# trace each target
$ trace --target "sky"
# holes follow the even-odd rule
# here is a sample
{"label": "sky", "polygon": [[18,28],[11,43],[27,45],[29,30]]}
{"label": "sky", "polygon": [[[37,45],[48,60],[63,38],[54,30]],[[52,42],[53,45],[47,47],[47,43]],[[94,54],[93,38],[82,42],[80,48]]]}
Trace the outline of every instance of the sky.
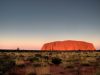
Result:
{"label": "sky", "polygon": [[54,41],[73,40],[77,40],[84,41],[88,42],[93,43],[96,48],[96,49],[100,49],[100,0],[0,0],[0,48],[3,49],[15,49],[18,47],[21,49],[41,49],[42,45],[45,43]]}

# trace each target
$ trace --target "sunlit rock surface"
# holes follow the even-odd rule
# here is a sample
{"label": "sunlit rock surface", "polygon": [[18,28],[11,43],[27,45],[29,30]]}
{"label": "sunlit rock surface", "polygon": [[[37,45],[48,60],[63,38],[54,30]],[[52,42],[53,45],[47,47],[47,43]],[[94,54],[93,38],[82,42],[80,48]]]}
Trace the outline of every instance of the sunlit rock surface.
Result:
{"label": "sunlit rock surface", "polygon": [[86,42],[82,41],[78,41],[69,40],[65,41],[57,41],[44,44],[41,50],[96,50],[93,44],[91,43]]}

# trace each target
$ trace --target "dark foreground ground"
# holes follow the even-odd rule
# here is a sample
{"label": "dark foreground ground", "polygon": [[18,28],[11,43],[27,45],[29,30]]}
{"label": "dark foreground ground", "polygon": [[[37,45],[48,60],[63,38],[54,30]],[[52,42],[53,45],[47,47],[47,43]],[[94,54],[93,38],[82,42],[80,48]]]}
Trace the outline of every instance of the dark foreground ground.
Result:
{"label": "dark foreground ground", "polygon": [[31,50],[32,51],[26,50],[0,50],[0,75],[100,75],[100,53],[99,49],[98,51],[41,51],[33,50],[35,51]]}

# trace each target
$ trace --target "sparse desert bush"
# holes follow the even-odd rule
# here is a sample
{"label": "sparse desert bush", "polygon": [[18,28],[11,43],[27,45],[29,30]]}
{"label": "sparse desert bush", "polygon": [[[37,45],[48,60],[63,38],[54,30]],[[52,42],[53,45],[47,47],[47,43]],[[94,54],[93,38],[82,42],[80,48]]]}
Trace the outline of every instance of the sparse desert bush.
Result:
{"label": "sparse desert bush", "polygon": [[38,75],[35,73],[30,73],[27,75]]}
{"label": "sparse desert bush", "polygon": [[47,56],[43,56],[44,59],[47,60],[50,58]]}
{"label": "sparse desert bush", "polygon": [[96,75],[100,75],[100,72],[96,72]]}
{"label": "sparse desert bush", "polygon": [[50,74],[41,74],[44,75],[52,75]]}
{"label": "sparse desert bush", "polygon": [[66,66],[66,68],[74,68],[74,66],[73,65],[70,65]]}
{"label": "sparse desert bush", "polygon": [[39,62],[39,58],[37,57],[31,57],[27,59],[28,61],[33,62]]}
{"label": "sparse desert bush", "polygon": [[18,67],[23,68],[25,67],[25,64],[24,64],[15,65]]}
{"label": "sparse desert bush", "polygon": [[59,58],[53,58],[52,61],[53,64],[58,65],[62,63],[62,60]]}
{"label": "sparse desert bush", "polygon": [[64,72],[60,72],[60,74],[66,74]]}
{"label": "sparse desert bush", "polygon": [[42,57],[41,54],[35,54],[35,57],[37,57],[41,58]]}
{"label": "sparse desert bush", "polygon": [[40,64],[36,63],[38,64],[33,64],[34,67],[41,67],[41,64]]}
{"label": "sparse desert bush", "polygon": [[87,66],[87,67],[92,65],[88,64],[90,63],[82,63],[81,66]]}
{"label": "sparse desert bush", "polygon": [[16,62],[11,59],[2,59],[4,58],[0,59],[0,75],[4,74],[4,73],[10,69],[12,67],[16,65],[15,63]]}

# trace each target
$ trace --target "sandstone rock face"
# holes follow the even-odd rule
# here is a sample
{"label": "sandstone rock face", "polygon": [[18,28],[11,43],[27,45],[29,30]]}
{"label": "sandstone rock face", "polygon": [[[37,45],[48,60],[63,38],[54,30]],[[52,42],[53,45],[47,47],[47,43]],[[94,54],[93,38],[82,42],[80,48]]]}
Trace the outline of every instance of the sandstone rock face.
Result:
{"label": "sandstone rock face", "polygon": [[96,50],[92,43],[85,42],[83,41],[78,41],[68,40],[66,41],[57,41],[44,44],[41,50]]}

